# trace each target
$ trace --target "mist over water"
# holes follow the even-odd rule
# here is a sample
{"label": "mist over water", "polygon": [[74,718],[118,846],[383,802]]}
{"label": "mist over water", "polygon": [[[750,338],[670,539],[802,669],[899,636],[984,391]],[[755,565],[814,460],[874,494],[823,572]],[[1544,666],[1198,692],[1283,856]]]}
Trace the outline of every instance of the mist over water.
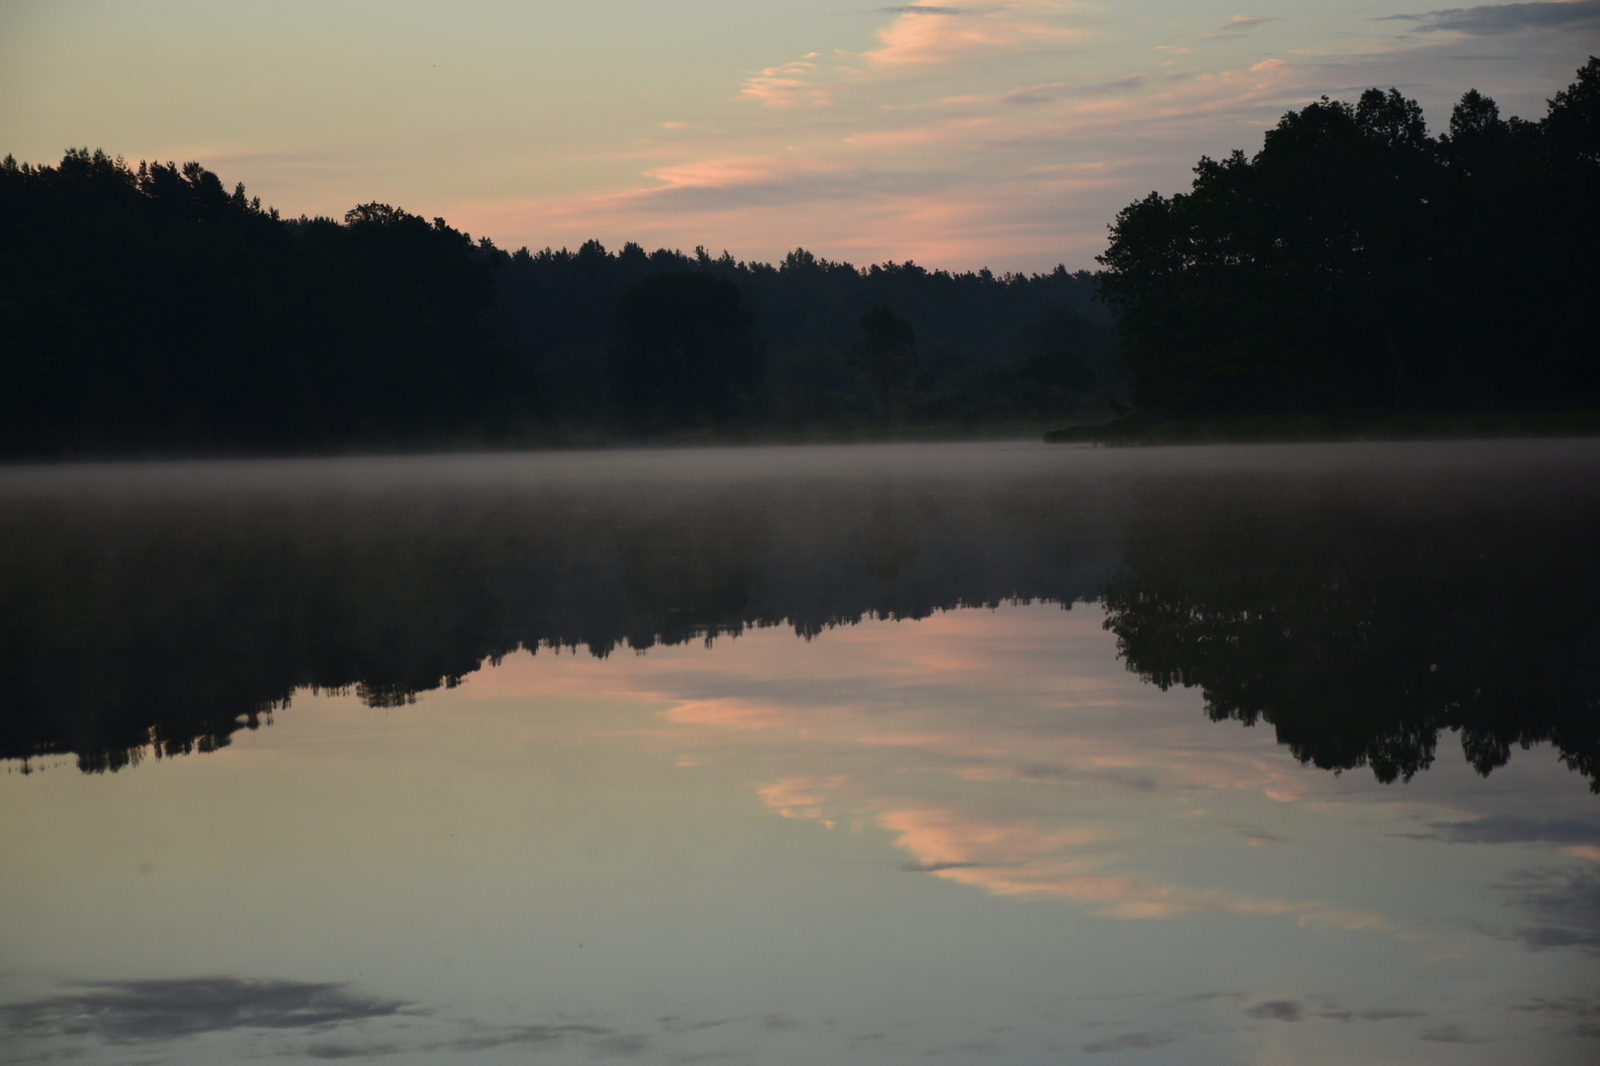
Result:
{"label": "mist over water", "polygon": [[1279,1048],[1281,1061],[1313,1061],[1333,1041],[1384,1060],[1503,1062],[1533,1047],[1541,1061],[1588,1061],[1600,1003],[1577,993],[1600,948],[1600,823],[1590,789],[1600,777],[1599,446],[1587,441],[1092,450],[1013,443],[730,449],[11,468],[0,473],[0,750],[0,842],[35,861],[0,896],[0,1031],[17,1049],[202,1061],[219,1053],[435,1061],[500,1058],[891,1062],[937,1053],[1033,1061],[1229,1062]]}

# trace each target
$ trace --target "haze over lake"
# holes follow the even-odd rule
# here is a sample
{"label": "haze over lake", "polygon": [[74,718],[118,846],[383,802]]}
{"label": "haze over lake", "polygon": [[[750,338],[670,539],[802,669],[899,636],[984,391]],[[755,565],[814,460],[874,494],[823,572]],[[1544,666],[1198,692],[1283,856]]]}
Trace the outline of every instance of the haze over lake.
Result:
{"label": "haze over lake", "polygon": [[0,1037],[13,1060],[69,1055],[89,1063],[345,1057],[387,1062],[1063,1063],[1590,1062],[1600,1044],[1600,810],[1599,442],[1557,441],[1091,450],[1017,442],[5,468],[0,477],[0,793]]}

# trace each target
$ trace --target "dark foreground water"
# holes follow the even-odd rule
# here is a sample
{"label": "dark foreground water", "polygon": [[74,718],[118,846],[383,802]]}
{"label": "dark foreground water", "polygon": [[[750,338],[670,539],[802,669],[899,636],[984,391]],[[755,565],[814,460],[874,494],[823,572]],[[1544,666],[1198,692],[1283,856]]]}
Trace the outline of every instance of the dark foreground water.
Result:
{"label": "dark foreground water", "polygon": [[0,1050],[8,1061],[211,1063],[286,1058],[419,1062],[857,1063],[1586,1063],[1600,1048],[1600,441],[1116,450],[988,444],[0,470]]}

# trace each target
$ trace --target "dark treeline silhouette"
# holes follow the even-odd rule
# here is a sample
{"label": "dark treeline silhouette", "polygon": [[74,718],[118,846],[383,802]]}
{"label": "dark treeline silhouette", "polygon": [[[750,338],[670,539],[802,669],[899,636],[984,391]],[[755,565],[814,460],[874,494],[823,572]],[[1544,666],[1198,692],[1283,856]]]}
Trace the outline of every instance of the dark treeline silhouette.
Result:
{"label": "dark treeline silhouette", "polygon": [[1396,91],[1367,90],[1354,105],[1325,99],[1284,116],[1254,157],[1201,158],[1191,192],[1164,197],[1155,192],[1118,213],[1101,277],[1102,292],[1119,319],[1123,362],[1138,406],[1171,414],[1518,412],[1600,407],[1600,130],[1600,59],[1591,58],[1538,122],[1501,118],[1495,102],[1472,90],[1460,98],[1442,135],[1429,136],[1420,107]]}
{"label": "dark treeline silhouette", "polygon": [[150,451],[312,448],[446,438],[503,430],[537,398],[527,361],[496,336],[486,321],[494,299],[493,270],[462,233],[376,203],[356,208],[340,223],[324,219],[284,222],[237,186],[231,194],[199,164],[130,167],[99,152],[73,151],[56,167],[0,165],[0,452],[16,455]]}
{"label": "dark treeline silhouette", "polygon": [[1459,729],[1469,760],[1487,773],[1517,745],[1548,739],[1574,768],[1600,784],[1600,634],[1591,605],[1600,586],[1600,468],[1593,449],[1547,443],[1508,446],[1488,463],[1453,446],[1262,452],[1245,464],[1233,453],[1037,450],[998,470],[991,455],[932,448],[855,453],[844,471],[828,450],[623,454],[536,459],[364,460],[18,472],[0,490],[0,759],[73,753],[84,770],[115,769],[144,754],[213,749],[289,701],[297,688],[350,689],[375,707],[406,702],[519,647],[596,654],[736,635],[750,626],[786,625],[805,638],[870,617],[918,619],[938,610],[1030,600],[1068,604],[1102,595],[1128,667],[1154,683],[1200,686],[1212,718],[1271,723],[1296,756],[1332,770],[1368,765],[1384,780],[1409,776],[1434,759],[1441,732]]}
{"label": "dark treeline silhouette", "polygon": [[[972,421],[1054,414],[1105,398],[1118,387],[1109,315],[1093,300],[1092,278],[1060,269],[1048,275],[951,274],[893,262],[861,270],[795,250],[779,267],[628,245],[613,255],[593,241],[575,251],[503,252],[491,242],[382,204],[369,202],[335,219],[284,219],[196,163],[130,166],[99,151],[72,150],[55,166],[0,163],[0,455],[19,457],[158,453],[311,451],[549,439],[550,431],[634,435],[696,426],[850,424],[887,416],[886,399],[912,420]],[[879,394],[848,358],[867,308],[886,302],[915,323],[923,342],[918,374]]]}
{"label": "dark treeline silhouette", "polygon": [[[848,426],[895,417],[914,422],[976,422],[1049,417],[1103,404],[1121,393],[1114,334],[1107,311],[1095,299],[1093,277],[1059,268],[1046,275],[955,273],[893,262],[860,268],[795,249],[777,265],[738,261],[726,252],[714,258],[702,247],[689,254],[663,249],[649,253],[633,242],[612,253],[594,240],[576,250],[492,251],[499,285],[499,318],[504,336],[542,369],[550,417],[562,428],[641,428],[628,375],[618,375],[617,347],[635,345],[640,294],[659,275],[691,272],[735,285],[753,337],[765,348],[763,374],[727,380],[734,402],[718,408],[685,402],[676,421],[740,421],[779,426]],[[871,330],[864,316],[884,306],[912,327],[918,340],[915,369],[886,381],[851,356]]]}

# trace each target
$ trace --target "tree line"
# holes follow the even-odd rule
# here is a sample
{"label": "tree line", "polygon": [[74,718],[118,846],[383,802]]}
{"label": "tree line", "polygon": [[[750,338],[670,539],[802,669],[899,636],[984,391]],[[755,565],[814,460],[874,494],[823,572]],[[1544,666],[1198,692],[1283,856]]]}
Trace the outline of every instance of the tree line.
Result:
{"label": "tree line", "polygon": [[[340,449],[540,440],[553,433],[641,435],[706,426],[840,426],[888,419],[973,421],[1055,414],[1117,390],[1113,331],[1088,274],[956,274],[893,262],[861,269],[796,250],[776,265],[638,246],[507,252],[448,225],[376,202],[354,207],[342,218],[285,218],[197,163],[137,165],[79,148],[53,166],[0,162],[0,454],[14,457]],[[910,344],[876,370],[851,353],[864,338],[863,315],[888,310]]]}
{"label": "tree line", "polygon": [[129,166],[100,152],[69,151],[57,167],[0,164],[0,451],[14,455],[335,447],[351,441],[381,441],[502,429],[537,395],[530,367],[490,328],[494,274],[464,234],[376,203],[353,208],[344,218],[284,221],[237,185],[231,194],[200,164]]}
{"label": "tree line", "polygon": [[1600,59],[1591,58],[1538,122],[1501,118],[1495,101],[1469,90],[1455,107],[1446,132],[1430,137],[1419,105],[1396,91],[1367,90],[1354,104],[1323,99],[1285,115],[1254,157],[1201,158],[1191,192],[1142,198],[1117,214],[1101,273],[953,273],[894,261],[861,268],[796,249],[776,265],[630,244],[510,252],[449,226],[373,201],[331,218],[286,219],[197,163],[129,165],[100,151],[70,150],[56,166],[0,162],[0,454],[11,458],[79,455],[321,451],[644,436],[713,427],[849,428],[868,423],[992,423],[1107,410],[1126,397],[1156,415],[1516,413],[1600,407],[1600,90]]}
{"label": "tree line", "polygon": [[1121,357],[1136,405],[1169,414],[1516,412],[1600,407],[1600,60],[1592,57],[1537,122],[1500,116],[1497,103],[1473,90],[1461,96],[1442,135],[1429,136],[1420,105],[1395,91],[1367,90],[1354,105],[1325,98],[1283,116],[1256,155],[1200,159],[1191,191],[1166,197],[1154,192],[1118,213],[1098,283],[1120,326]]}
{"label": "tree line", "polygon": [[[606,427],[651,430],[720,423],[837,427],[887,421],[974,422],[1049,417],[1121,395],[1111,315],[1096,299],[1093,276],[1059,267],[1046,274],[932,271],[910,261],[858,267],[794,249],[778,264],[735,260],[728,252],[646,250],[631,241],[614,252],[591,240],[576,249],[504,252],[480,240],[496,271],[500,333],[539,365],[552,423],[563,428]],[[879,342],[886,322],[899,340],[892,353]]]}

